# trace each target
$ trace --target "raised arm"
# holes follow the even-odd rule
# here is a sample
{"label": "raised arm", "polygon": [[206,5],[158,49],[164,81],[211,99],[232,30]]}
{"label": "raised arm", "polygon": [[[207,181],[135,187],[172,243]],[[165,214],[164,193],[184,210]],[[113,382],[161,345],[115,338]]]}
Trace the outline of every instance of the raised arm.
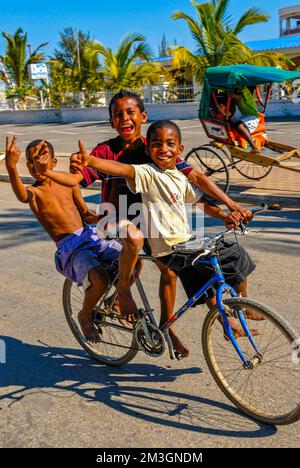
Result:
{"label": "raised arm", "polygon": [[13,190],[18,200],[23,203],[28,203],[29,201],[31,192],[22,182],[17,169],[17,164],[20,158],[21,151],[16,145],[17,140],[15,135],[11,143],[9,137],[6,137],[6,157],[5,161],[7,170]]}
{"label": "raised arm", "polygon": [[34,164],[37,172],[49,178],[58,184],[63,185],[69,187],[74,187],[78,185],[82,181],[84,177],[79,171],[76,173],[71,173],[55,171],[49,168],[48,162],[50,157],[48,147],[44,144],[39,150],[37,154],[34,157]]}
{"label": "raised arm", "polygon": [[83,143],[80,139],[79,144],[79,152],[81,159],[81,163],[78,169],[85,167],[90,167],[104,173],[114,176],[119,177],[123,177],[129,180],[134,181],[135,177],[135,171],[132,165],[117,162],[115,161],[110,161],[102,159],[96,158],[88,154],[84,147]]}

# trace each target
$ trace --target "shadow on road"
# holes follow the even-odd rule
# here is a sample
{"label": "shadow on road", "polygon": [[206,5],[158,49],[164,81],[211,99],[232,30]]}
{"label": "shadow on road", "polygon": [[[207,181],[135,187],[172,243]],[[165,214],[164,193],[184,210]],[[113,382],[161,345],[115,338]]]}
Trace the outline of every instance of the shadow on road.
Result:
{"label": "shadow on road", "polygon": [[23,343],[19,340],[5,336],[0,338],[5,341],[7,352],[7,364],[0,365],[0,410],[7,409],[30,395],[45,393],[53,398],[65,398],[76,395],[86,400],[88,404],[94,405],[103,404],[129,416],[143,420],[153,424],[218,436],[252,438],[273,436],[277,431],[275,428],[250,420],[237,409],[225,403],[180,392],[174,391],[171,386],[179,376],[186,375],[190,376],[196,374],[199,379],[199,394],[207,377],[200,368],[173,369],[151,364],[130,363],[122,368],[115,368],[99,365],[89,359],[85,353],[79,349],[51,348],[44,344],[34,345]]}

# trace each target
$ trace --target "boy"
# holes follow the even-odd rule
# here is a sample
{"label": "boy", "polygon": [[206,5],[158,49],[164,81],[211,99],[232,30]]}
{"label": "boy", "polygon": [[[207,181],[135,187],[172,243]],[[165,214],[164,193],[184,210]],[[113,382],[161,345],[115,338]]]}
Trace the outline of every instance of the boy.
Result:
{"label": "boy", "polygon": [[[146,140],[141,133],[142,124],[147,121],[147,115],[142,99],[136,94],[129,91],[122,90],[112,98],[109,107],[110,124],[118,133],[117,137],[96,146],[90,155],[100,159],[114,160],[124,163],[139,165],[152,162],[146,151]],[[136,227],[125,222],[123,226],[124,235],[122,252],[120,256],[121,274],[119,289],[121,304],[121,310],[124,315],[130,310],[135,311],[135,305],[133,301],[124,300],[124,291],[128,290],[125,298],[129,298],[129,279],[132,274],[139,252],[144,243],[143,235]],[[128,188],[124,179],[107,177],[100,172],[87,166],[81,171],[81,176],[78,180],[84,188],[97,180],[102,179],[102,202],[107,202],[114,205],[119,217],[119,195],[127,195],[127,206],[140,201],[140,196],[132,194]],[[253,217],[251,212],[242,208],[225,194],[207,177],[196,169],[190,166],[179,158],[177,162],[177,168],[193,183],[209,196],[223,203],[232,211],[240,212],[240,220]],[[161,272],[159,291],[161,306],[161,316],[164,323],[172,314],[175,304],[177,276],[158,261],[157,265]],[[188,352],[174,334],[173,341],[177,351],[182,354]],[[80,163],[80,156],[77,152],[71,158],[71,171],[76,170],[78,159]]]}
{"label": "boy", "polygon": [[[164,261],[172,252],[172,245],[188,241],[191,236],[187,222],[184,207],[184,202],[197,202],[202,195],[197,195],[185,176],[176,168],[176,160],[183,150],[179,128],[173,122],[165,121],[151,125],[147,134],[148,150],[154,164],[132,165],[100,159],[88,155],[83,146],[82,142],[79,142],[81,163],[81,167],[89,167],[116,177],[124,177],[134,193],[141,193],[143,202],[147,205],[155,229],[160,235],[155,238],[147,238],[153,254],[161,264],[168,264]],[[215,216],[225,221],[228,226],[237,226],[240,220],[239,213],[226,214],[220,208],[205,202],[205,211],[210,215]],[[187,345],[180,341],[173,330],[169,330],[175,350],[181,353],[183,357],[187,357],[189,352]],[[158,205],[170,225],[162,227],[158,221],[160,216],[153,209],[154,205]],[[62,181],[75,184],[80,175],[70,174],[59,175]],[[245,273],[245,278],[254,268],[247,254],[243,251],[243,256],[251,266]],[[175,208],[174,214],[179,210],[178,216],[171,216],[170,207]],[[47,170],[47,176],[52,178],[59,176]],[[235,285],[239,285],[243,282],[244,278],[237,278]],[[232,271],[233,276],[237,277],[236,270]],[[231,257],[230,262],[239,260]],[[164,316],[160,321],[164,322]],[[147,213],[145,219],[149,218]],[[235,331],[239,333],[240,329]]]}
{"label": "boy", "polygon": [[234,124],[237,130],[249,144],[251,147],[253,152],[259,152],[259,150],[251,136],[251,135],[257,128],[259,124],[260,120],[259,114],[252,94],[249,89],[247,87],[239,89],[238,88],[233,91],[227,94],[232,98],[235,105],[234,111],[230,117],[230,121]]}
{"label": "boy", "polygon": [[82,197],[79,186],[68,188],[54,182],[39,172],[38,167],[39,154],[47,155],[48,159],[47,168],[52,171],[57,163],[51,143],[38,140],[31,142],[27,147],[26,152],[27,166],[31,175],[36,181],[31,187],[24,186],[18,174],[17,165],[21,152],[16,145],[16,136],[11,142],[7,136],[6,141],[6,165],[13,190],[18,200],[29,205],[37,219],[56,244],[58,249],[55,256],[56,267],[59,272],[85,289],[85,296],[82,309],[78,315],[78,319],[84,335],[88,341],[95,343],[100,341],[99,335],[92,321],[92,313],[93,309],[107,288],[109,281],[109,273],[101,265],[109,265],[117,259],[121,250],[120,244],[115,241],[105,241],[100,239],[92,228],[83,225],[83,221],[90,223],[97,223],[97,216],[89,211]]}

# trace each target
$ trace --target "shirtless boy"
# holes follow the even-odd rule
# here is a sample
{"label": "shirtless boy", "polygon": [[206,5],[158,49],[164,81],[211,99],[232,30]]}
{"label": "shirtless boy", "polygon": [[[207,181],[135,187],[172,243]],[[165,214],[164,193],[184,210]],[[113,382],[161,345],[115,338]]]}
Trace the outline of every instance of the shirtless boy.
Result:
{"label": "shirtless boy", "polygon": [[39,172],[38,167],[38,160],[41,155],[48,155],[48,169],[53,170],[57,163],[52,145],[45,141],[37,140],[30,143],[26,150],[27,167],[31,175],[36,181],[32,186],[25,187],[22,182],[18,173],[17,166],[21,152],[17,145],[16,137],[11,141],[7,136],[6,141],[6,165],[13,191],[20,202],[28,204],[39,222],[56,244],[58,249],[55,256],[56,267],[59,272],[68,278],[76,282],[78,286],[83,286],[85,290],[85,295],[82,309],[78,315],[78,319],[84,335],[87,340],[95,343],[100,341],[99,335],[92,321],[92,313],[93,309],[107,288],[109,281],[109,272],[103,267],[113,263],[118,257],[122,248],[117,241],[105,241],[99,238],[93,228],[83,225],[83,220],[88,223],[97,223],[97,216],[89,211],[82,197],[79,185],[72,188],[58,184]]}

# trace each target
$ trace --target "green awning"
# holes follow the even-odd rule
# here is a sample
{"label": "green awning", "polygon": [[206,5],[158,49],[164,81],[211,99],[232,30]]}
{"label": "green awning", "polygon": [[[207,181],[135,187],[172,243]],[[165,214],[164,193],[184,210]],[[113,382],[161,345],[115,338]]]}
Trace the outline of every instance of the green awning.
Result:
{"label": "green awning", "polygon": [[300,71],[288,71],[273,67],[263,67],[240,64],[242,65],[223,66],[207,68],[205,76],[202,97],[200,105],[199,116],[200,118],[204,118],[208,116],[210,103],[210,93],[211,89],[233,89],[239,87],[254,86],[262,84],[271,84],[277,82],[283,82],[300,78]]}

